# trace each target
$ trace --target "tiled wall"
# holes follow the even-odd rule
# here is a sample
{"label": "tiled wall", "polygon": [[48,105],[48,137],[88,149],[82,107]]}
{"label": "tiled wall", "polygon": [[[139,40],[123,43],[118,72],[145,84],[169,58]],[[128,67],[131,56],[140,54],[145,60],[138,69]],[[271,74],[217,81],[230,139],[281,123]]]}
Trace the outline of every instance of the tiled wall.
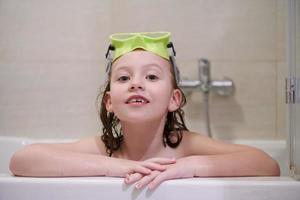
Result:
{"label": "tiled wall", "polygon": [[[212,130],[215,137],[228,139],[232,138],[271,139],[284,138],[286,133],[285,123],[284,86],[284,79],[286,75],[285,38],[286,0],[280,0],[209,0],[154,0],[150,1],[132,0],[88,0],[29,0],[25,1],[11,0],[0,0],[0,135],[31,137],[83,137],[99,133],[100,126],[95,105],[95,100],[102,82],[105,62],[104,56],[108,43],[108,34],[115,32],[125,32],[166,30],[172,32],[177,54],[177,61],[183,76],[195,79],[197,72],[197,58],[208,58],[211,62],[213,79],[219,79],[226,76],[234,80],[236,87],[235,96],[225,98],[212,94],[210,103]],[[185,109],[187,123],[191,130],[205,133],[203,99],[201,92],[196,92],[188,97],[188,104]]]}

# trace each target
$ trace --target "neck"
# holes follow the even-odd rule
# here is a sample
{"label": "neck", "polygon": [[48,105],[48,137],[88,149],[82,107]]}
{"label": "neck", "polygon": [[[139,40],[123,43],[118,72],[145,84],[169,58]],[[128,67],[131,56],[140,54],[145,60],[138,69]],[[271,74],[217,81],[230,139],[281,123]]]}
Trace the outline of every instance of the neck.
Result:
{"label": "neck", "polygon": [[125,122],[121,123],[124,137],[121,148],[121,153],[123,157],[132,160],[144,160],[152,157],[156,155],[164,148],[163,143],[163,134],[165,123],[165,116],[161,119],[156,121],[147,122],[143,123],[129,123]]}

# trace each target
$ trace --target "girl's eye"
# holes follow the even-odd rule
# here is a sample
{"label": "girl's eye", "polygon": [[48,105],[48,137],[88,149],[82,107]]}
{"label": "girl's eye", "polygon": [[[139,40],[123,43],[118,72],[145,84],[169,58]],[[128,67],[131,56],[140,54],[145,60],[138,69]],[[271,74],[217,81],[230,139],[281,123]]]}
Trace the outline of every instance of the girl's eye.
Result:
{"label": "girl's eye", "polygon": [[122,75],[124,76],[119,77],[117,80],[121,82],[125,82],[129,80],[129,76],[128,76]]}
{"label": "girl's eye", "polygon": [[156,75],[150,74],[152,75],[148,75],[147,74],[146,79],[153,81],[158,80],[158,77]]}

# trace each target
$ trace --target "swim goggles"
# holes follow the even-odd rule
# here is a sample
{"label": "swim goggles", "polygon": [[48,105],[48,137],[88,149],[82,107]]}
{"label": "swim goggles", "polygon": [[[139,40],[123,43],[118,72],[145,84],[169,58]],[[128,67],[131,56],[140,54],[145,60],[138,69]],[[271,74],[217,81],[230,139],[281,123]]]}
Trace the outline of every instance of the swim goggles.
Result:
{"label": "swim goggles", "polygon": [[142,49],[153,53],[157,55],[170,61],[172,65],[174,71],[176,83],[179,84],[179,71],[176,64],[175,59],[176,53],[173,44],[170,40],[171,32],[139,32],[137,33],[118,33],[110,35],[111,43],[108,48],[107,52],[105,56],[108,62],[107,63],[106,73],[107,77],[111,69],[111,66],[114,61],[121,56],[136,49]]}

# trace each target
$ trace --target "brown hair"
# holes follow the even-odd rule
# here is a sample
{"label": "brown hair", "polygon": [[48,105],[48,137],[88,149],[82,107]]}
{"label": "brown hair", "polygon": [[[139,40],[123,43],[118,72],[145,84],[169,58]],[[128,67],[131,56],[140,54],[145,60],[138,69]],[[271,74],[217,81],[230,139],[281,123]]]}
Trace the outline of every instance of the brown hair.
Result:
{"label": "brown hair", "polygon": [[[103,127],[102,129],[103,133],[101,139],[104,143],[106,147],[106,151],[109,156],[111,156],[115,150],[116,152],[120,147],[123,139],[122,128],[119,123],[120,121],[115,114],[106,110],[105,101],[104,99],[106,92],[110,91],[110,79],[111,71],[108,75],[109,79],[106,84],[104,91],[99,94],[97,97],[98,106],[100,103],[100,108],[98,113],[100,117]],[[186,98],[184,94],[177,84],[174,78],[174,72],[172,69],[173,78],[172,79],[174,89],[179,89],[182,94],[182,100],[180,105],[178,109],[172,112],[168,112],[164,129],[162,141],[164,146],[168,145],[168,146],[172,148],[176,148],[180,143],[183,136],[181,131],[188,130],[185,124],[184,119],[184,112],[182,108],[186,103]],[[99,100],[102,95],[101,104]]]}

